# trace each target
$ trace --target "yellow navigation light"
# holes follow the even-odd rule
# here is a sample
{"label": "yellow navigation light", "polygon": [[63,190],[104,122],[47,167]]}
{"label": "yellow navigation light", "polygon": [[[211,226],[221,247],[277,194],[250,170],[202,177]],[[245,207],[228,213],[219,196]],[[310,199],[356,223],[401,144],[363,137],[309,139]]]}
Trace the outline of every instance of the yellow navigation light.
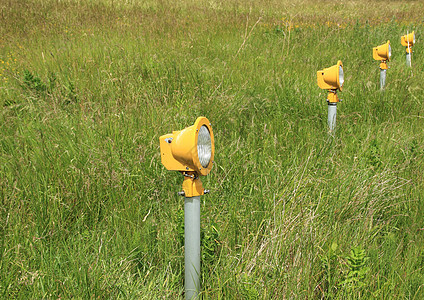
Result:
{"label": "yellow navigation light", "polygon": [[160,137],[160,147],[162,164],[169,170],[173,170],[187,172],[194,172],[200,175],[207,175],[212,168],[214,156],[214,138],[211,124],[206,117],[198,117],[195,124],[180,131],[175,131],[171,134],[164,135]]}
{"label": "yellow navigation light", "polygon": [[409,48],[413,46],[415,43],[415,35],[414,30],[413,32],[406,35],[401,36],[401,44],[406,47],[407,47],[407,52],[410,53],[409,50],[410,52]]}
{"label": "yellow navigation light", "polygon": [[338,90],[336,89],[342,90],[344,79],[343,65],[341,61],[339,60],[336,65],[324,69],[317,72],[317,79],[318,85],[321,89],[334,90]]}
{"label": "yellow navigation light", "polygon": [[373,57],[375,60],[384,61],[389,61],[391,57],[391,50],[390,41],[386,41],[388,42],[384,44],[373,48]]}

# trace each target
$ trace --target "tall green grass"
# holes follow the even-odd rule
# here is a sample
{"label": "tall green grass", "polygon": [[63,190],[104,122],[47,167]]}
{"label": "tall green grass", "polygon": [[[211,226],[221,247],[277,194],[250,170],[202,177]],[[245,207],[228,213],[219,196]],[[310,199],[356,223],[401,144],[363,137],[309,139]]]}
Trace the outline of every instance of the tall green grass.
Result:
{"label": "tall green grass", "polygon": [[[423,54],[419,33],[424,29],[419,14],[424,6],[418,2],[393,2],[382,8],[380,2],[238,1],[148,1],[44,1],[0,1],[1,14],[0,77],[0,293],[2,298],[180,298],[183,292],[182,197],[176,195],[181,188],[182,176],[165,170],[160,161],[158,136],[192,125],[197,116],[204,115],[212,121],[216,143],[216,164],[202,184],[212,192],[202,198],[202,294],[205,299],[356,298],[420,298],[424,295],[423,126]],[[333,65],[339,59],[343,60],[346,78],[338,109],[336,137],[327,135],[326,93],[316,86],[316,70]],[[371,48],[391,39],[393,58],[389,63],[386,91],[380,92],[378,62],[372,60]],[[400,36],[408,30],[417,32],[412,71],[405,66],[404,48],[400,44]]]}

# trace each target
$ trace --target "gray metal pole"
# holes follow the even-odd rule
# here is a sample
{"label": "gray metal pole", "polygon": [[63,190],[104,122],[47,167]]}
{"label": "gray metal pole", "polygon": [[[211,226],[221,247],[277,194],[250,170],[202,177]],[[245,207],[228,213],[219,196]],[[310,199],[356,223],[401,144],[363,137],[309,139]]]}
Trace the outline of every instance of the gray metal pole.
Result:
{"label": "gray metal pole", "polygon": [[185,246],[185,298],[188,300],[197,299],[200,291],[200,215],[200,196],[196,196],[194,197],[186,197],[185,200],[184,211],[185,215],[184,222]]}
{"label": "gray metal pole", "polygon": [[333,103],[329,102],[328,105],[328,125],[331,132],[332,132],[335,130],[336,126],[336,121],[337,107],[337,103]]}
{"label": "gray metal pole", "polygon": [[411,60],[411,53],[406,53],[406,65],[409,67],[413,66],[412,65]]}
{"label": "gray metal pole", "polygon": [[380,69],[380,89],[384,89],[386,80],[386,71],[388,70],[384,69]]}

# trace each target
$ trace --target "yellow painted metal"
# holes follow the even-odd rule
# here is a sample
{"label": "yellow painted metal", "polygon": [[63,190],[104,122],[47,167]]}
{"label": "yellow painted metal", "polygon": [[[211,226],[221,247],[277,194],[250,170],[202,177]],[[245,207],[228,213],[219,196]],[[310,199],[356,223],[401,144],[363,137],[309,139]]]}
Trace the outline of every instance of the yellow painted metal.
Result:
{"label": "yellow painted metal", "polygon": [[[184,171],[193,171],[200,175],[207,175],[212,168],[214,157],[214,139],[211,124],[206,117],[198,117],[195,124],[180,131],[175,131],[171,134],[164,135],[160,137],[160,147],[162,164],[169,170]],[[202,126],[206,126],[209,132],[211,140],[211,156],[208,165],[204,168],[199,161],[198,146],[197,148],[199,131]]]}
{"label": "yellow painted metal", "polygon": [[187,167],[182,163],[174,158],[172,152],[172,145],[171,145],[174,138],[174,134],[168,134],[160,137],[160,144],[161,160],[163,165],[169,170],[177,170],[181,171],[185,170],[190,171],[194,171],[194,170]]}
{"label": "yellow painted metal", "polygon": [[414,45],[415,41],[415,35],[414,30],[413,32],[406,35],[401,36],[401,44],[406,47],[412,47]]}
{"label": "yellow painted metal", "polygon": [[340,85],[340,79],[339,74],[340,66],[343,70],[343,65],[341,61],[339,60],[336,65],[324,69],[317,72],[317,80],[318,86],[322,89],[332,90],[336,90],[337,89],[342,90],[342,85]]}
{"label": "yellow painted metal", "polygon": [[386,62],[386,61],[381,61],[380,65],[380,69],[385,70],[389,69],[388,68],[388,66]]}
{"label": "yellow painted metal", "polygon": [[413,32],[406,35],[401,36],[401,44],[406,47],[406,53],[411,53],[412,51],[411,47],[414,45],[415,41],[415,35],[414,30]]}
{"label": "yellow painted metal", "polygon": [[187,197],[192,197],[204,195],[204,191],[202,183],[199,177],[196,178],[194,172],[187,172],[187,175],[192,175],[184,177],[184,182],[183,180],[182,188],[184,192],[184,196]]}
{"label": "yellow painted metal", "polygon": [[327,101],[330,103],[336,103],[340,102],[340,101],[337,95],[337,91],[335,90],[330,90],[327,97]]}
{"label": "yellow painted metal", "polygon": [[389,61],[390,59],[389,49],[390,45],[390,41],[386,41],[388,42],[384,44],[373,48],[373,58],[376,60],[385,61]]}

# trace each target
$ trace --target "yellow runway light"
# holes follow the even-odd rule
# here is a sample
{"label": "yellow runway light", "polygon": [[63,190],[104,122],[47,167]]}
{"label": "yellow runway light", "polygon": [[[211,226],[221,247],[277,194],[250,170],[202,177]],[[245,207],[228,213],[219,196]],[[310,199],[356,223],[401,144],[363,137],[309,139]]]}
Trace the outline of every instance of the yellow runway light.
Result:
{"label": "yellow runway light", "polygon": [[412,47],[415,43],[415,33],[414,31],[411,33],[409,33],[403,36],[401,36],[401,44],[406,47],[406,63],[408,67],[412,67]]}
{"label": "yellow runway light", "polygon": [[210,172],[214,162],[214,137],[210,121],[205,117],[198,117],[193,125],[182,130],[173,132],[159,137],[160,143],[161,160],[166,169],[180,171],[184,176],[184,180],[182,185],[183,191],[178,194],[185,196],[184,205],[184,232],[185,282],[185,299],[198,299],[201,288],[200,276],[201,272],[200,255],[201,255],[200,238],[200,197],[209,191],[204,190],[199,175],[206,175]]}
{"label": "yellow runway light", "polygon": [[336,89],[342,90],[343,85],[344,81],[344,75],[342,62],[339,60],[336,65],[332,66],[333,67],[326,68],[317,72],[317,79],[318,85],[321,89],[334,90],[338,90]]}
{"label": "yellow runway light", "polygon": [[391,57],[391,50],[390,41],[386,41],[388,42],[384,44],[373,48],[373,57],[375,60],[384,61],[389,61]]}
{"label": "yellow runway light", "polygon": [[385,85],[386,77],[386,71],[388,68],[387,61],[389,61],[391,57],[391,48],[390,41],[386,41],[388,42],[384,44],[373,48],[373,58],[376,60],[380,61],[380,89],[383,90]]}
{"label": "yellow runway light", "polygon": [[207,175],[212,168],[214,156],[214,138],[211,124],[206,117],[198,117],[195,124],[180,131],[175,131],[171,134],[164,135],[160,137],[161,162],[169,170],[173,170],[185,172],[194,172],[200,175]]}
{"label": "yellow runway light", "polygon": [[406,47],[406,52],[409,53],[411,52],[411,48],[415,43],[415,35],[414,30],[413,32],[406,35],[401,36],[401,44]]}
{"label": "yellow runway light", "polygon": [[344,82],[344,74],[343,65],[341,61],[339,60],[336,65],[324,69],[317,72],[317,80],[318,86],[322,89],[328,90],[327,103],[328,101],[328,123],[330,131],[330,134],[334,134],[336,126],[337,103],[342,100],[338,99],[337,90],[342,90]]}

